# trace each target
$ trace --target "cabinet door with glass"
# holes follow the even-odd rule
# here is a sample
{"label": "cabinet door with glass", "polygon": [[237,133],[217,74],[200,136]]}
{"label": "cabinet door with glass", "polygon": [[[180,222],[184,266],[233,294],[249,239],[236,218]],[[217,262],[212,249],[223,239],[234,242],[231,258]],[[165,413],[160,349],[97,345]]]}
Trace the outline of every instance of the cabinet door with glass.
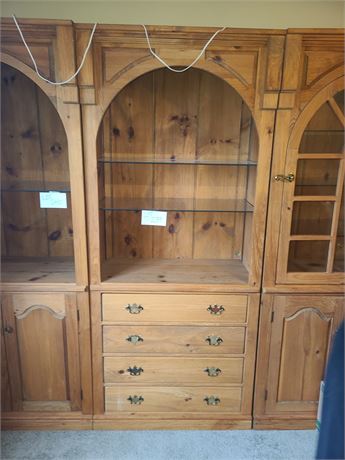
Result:
{"label": "cabinet door with glass", "polygon": [[344,131],[345,124],[344,109],[344,92],[341,81],[335,81],[321,97],[317,95],[309,104],[301,116],[301,123],[295,125],[288,148],[284,175],[275,175],[274,180],[284,182],[278,255],[277,276],[278,283],[329,283],[338,284],[343,281],[344,263]]}
{"label": "cabinet door with glass", "polygon": [[[19,288],[23,283],[33,289],[45,289],[55,285],[70,289],[71,285],[85,286],[87,282],[86,245],[80,112],[76,83],[72,81],[68,87],[55,85],[42,81],[31,67],[30,59],[18,33],[13,31],[13,21],[1,20],[1,154],[1,243],[2,287],[10,291]],[[74,71],[73,31],[70,23],[51,22],[47,24],[42,21],[24,22],[19,21],[43,75],[52,81],[59,81],[72,75]],[[66,43],[72,44],[66,52]]]}

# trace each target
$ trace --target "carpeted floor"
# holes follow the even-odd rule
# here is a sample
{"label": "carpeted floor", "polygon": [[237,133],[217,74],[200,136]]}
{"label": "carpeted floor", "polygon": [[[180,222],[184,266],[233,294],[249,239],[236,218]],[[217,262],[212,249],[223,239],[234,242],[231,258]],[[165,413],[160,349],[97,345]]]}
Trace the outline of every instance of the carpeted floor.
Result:
{"label": "carpeted floor", "polygon": [[1,444],[2,448],[1,456],[2,460],[13,459],[44,460],[48,459],[89,460],[220,460],[310,460],[314,458],[317,439],[317,431],[252,431],[111,431],[49,432],[2,432]]}

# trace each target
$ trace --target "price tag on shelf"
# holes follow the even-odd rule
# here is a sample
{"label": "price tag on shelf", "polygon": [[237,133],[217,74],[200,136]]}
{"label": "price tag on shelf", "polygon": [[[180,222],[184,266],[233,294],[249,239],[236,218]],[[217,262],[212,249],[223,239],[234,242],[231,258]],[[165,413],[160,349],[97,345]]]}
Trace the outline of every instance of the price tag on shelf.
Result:
{"label": "price tag on shelf", "polygon": [[166,226],[167,218],[167,212],[165,211],[143,210],[142,209],[141,220],[141,225],[163,226]]}
{"label": "price tag on shelf", "polygon": [[40,208],[57,208],[62,209],[67,208],[67,198],[66,193],[54,191],[51,191],[47,192],[39,192],[40,202]]}

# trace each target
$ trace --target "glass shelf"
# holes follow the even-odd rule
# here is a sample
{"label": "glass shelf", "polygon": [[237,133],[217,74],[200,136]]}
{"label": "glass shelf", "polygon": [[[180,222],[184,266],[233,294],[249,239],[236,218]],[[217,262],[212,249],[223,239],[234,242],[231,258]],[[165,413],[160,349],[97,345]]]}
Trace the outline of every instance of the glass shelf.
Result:
{"label": "glass shelf", "polygon": [[42,182],[30,181],[25,181],[21,182],[9,184],[1,183],[1,191],[6,192],[47,192],[51,191],[64,192],[70,192],[70,184],[66,182],[50,182],[43,184]]}
{"label": "glass shelf", "polygon": [[191,199],[165,198],[146,199],[138,198],[110,198],[112,197],[101,200],[100,205],[100,209],[106,211],[138,211],[145,210],[193,212],[234,212],[249,213],[254,211],[254,207],[250,203],[243,199],[199,199],[195,200]]}
{"label": "glass shelf", "polygon": [[188,165],[206,165],[235,166],[256,166],[257,162],[252,161],[248,160],[234,159],[212,159],[212,160],[200,158],[198,159],[176,159],[174,155],[169,158],[157,158],[147,155],[139,155],[135,156],[125,155],[116,155],[115,158],[110,155],[105,154],[105,155],[97,159],[99,163],[103,163],[146,164]]}

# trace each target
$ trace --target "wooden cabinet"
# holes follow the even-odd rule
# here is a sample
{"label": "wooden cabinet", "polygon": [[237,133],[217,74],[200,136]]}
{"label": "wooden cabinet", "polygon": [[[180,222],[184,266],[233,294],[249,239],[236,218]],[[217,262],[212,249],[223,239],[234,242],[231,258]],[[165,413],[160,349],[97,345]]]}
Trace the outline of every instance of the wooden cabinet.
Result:
{"label": "wooden cabinet", "polygon": [[[2,156],[1,177],[2,199],[2,287],[9,290],[20,289],[25,284],[29,290],[57,289],[57,285],[62,289],[84,289],[88,282],[86,259],[86,241],[80,112],[76,81],[62,87],[50,85],[37,76],[12,20],[3,20],[1,24],[2,40],[1,48],[2,54],[1,60],[2,72],[1,86],[2,134],[1,138]],[[68,21],[55,22],[25,21],[21,25],[34,54],[38,55],[38,66],[48,79],[57,80],[67,78],[73,71],[75,60],[73,49],[73,28]],[[43,44],[40,31],[43,27],[46,40]],[[66,53],[65,42],[71,42]]]}
{"label": "wooden cabinet", "polygon": [[308,31],[292,31],[286,38],[286,56],[279,107],[277,111],[276,140],[273,152],[271,186],[265,257],[265,270],[263,286],[266,291],[274,288],[283,292],[290,284],[293,288],[312,292],[341,292],[340,286],[344,281],[344,130],[345,123],[344,110],[344,50],[343,35],[331,30],[322,33]]}
{"label": "wooden cabinet", "polygon": [[83,329],[88,322],[88,303],[84,293],[53,293],[27,293],[2,294],[2,320],[3,354],[8,366],[8,376],[6,388],[10,397],[4,406],[13,410],[13,415],[8,414],[7,425],[20,424],[17,419],[21,418],[20,411],[29,423],[40,425],[38,417],[47,418],[47,425],[54,417],[58,420],[67,419],[61,424],[71,422],[73,426],[78,426],[78,418],[83,419],[83,413],[90,412],[90,377],[88,373],[87,338]]}
{"label": "wooden cabinet", "polygon": [[[295,426],[311,423],[332,335],[340,319],[344,261],[344,148],[343,34],[338,30],[281,30],[227,29],[218,34],[191,70],[171,73],[150,53],[142,26],[99,25],[78,78],[58,87],[38,78],[12,20],[1,20],[2,110],[2,281],[2,403],[5,427],[82,427],[111,428],[250,428],[253,420],[252,402],[255,390],[255,426],[287,426],[288,417],[297,420]],[[20,24],[41,72],[51,80],[68,79],[82,59],[92,27],[67,21],[22,20]],[[215,30],[195,27],[149,27],[148,33],[154,50],[177,71],[191,63]],[[254,382],[259,317],[260,323],[256,388]],[[92,327],[91,350],[89,308]]]}
{"label": "wooden cabinet", "polygon": [[93,305],[100,301],[99,310],[93,309],[93,333],[95,428],[115,428],[140,426],[145,415],[153,428],[171,428],[169,419],[183,427],[183,418],[188,417],[189,427],[228,428],[250,428],[256,339],[256,327],[258,315],[258,294],[244,295],[137,294],[105,294],[93,293]]}
{"label": "wooden cabinet", "polygon": [[[250,427],[259,295],[261,278],[268,186],[276,104],[278,100],[285,34],[278,31],[225,31],[218,35],[192,70],[176,74],[165,68],[150,54],[140,28],[103,26],[103,33],[96,35],[87,65],[80,73],[87,190],[89,262],[92,310],[95,427],[139,427],[142,420],[157,428],[209,428]],[[186,64],[212,33],[212,29],[192,28],[150,28],[149,34],[160,55],[178,70]],[[77,25],[77,43],[85,43],[89,26]],[[162,219],[158,226],[147,215]]]}
{"label": "wooden cabinet", "polygon": [[319,383],[323,377],[331,341],[336,327],[344,316],[343,308],[344,260],[344,197],[344,50],[343,33],[333,30],[289,30],[286,37],[285,57],[279,102],[277,112],[273,152],[263,280],[263,303],[261,308],[255,395],[254,426],[258,428],[272,427],[301,428],[314,427],[319,393]]}
{"label": "wooden cabinet", "polygon": [[340,296],[292,295],[272,295],[266,294],[262,305],[260,325],[259,347],[256,380],[256,393],[254,425],[259,428],[278,427],[314,427],[319,395],[320,383],[323,378],[332,337],[344,316],[344,299]]}
{"label": "wooden cabinet", "polygon": [[[2,152],[1,173],[1,242],[2,340],[3,409],[2,424],[5,428],[85,428],[91,426],[91,375],[89,310],[87,288],[88,283],[83,173],[82,142],[78,91],[75,79],[63,87],[51,85],[38,77],[12,20],[1,20],[1,148]],[[42,74],[53,81],[67,79],[74,71],[75,62],[73,28],[69,21],[24,21],[20,24]]]}

